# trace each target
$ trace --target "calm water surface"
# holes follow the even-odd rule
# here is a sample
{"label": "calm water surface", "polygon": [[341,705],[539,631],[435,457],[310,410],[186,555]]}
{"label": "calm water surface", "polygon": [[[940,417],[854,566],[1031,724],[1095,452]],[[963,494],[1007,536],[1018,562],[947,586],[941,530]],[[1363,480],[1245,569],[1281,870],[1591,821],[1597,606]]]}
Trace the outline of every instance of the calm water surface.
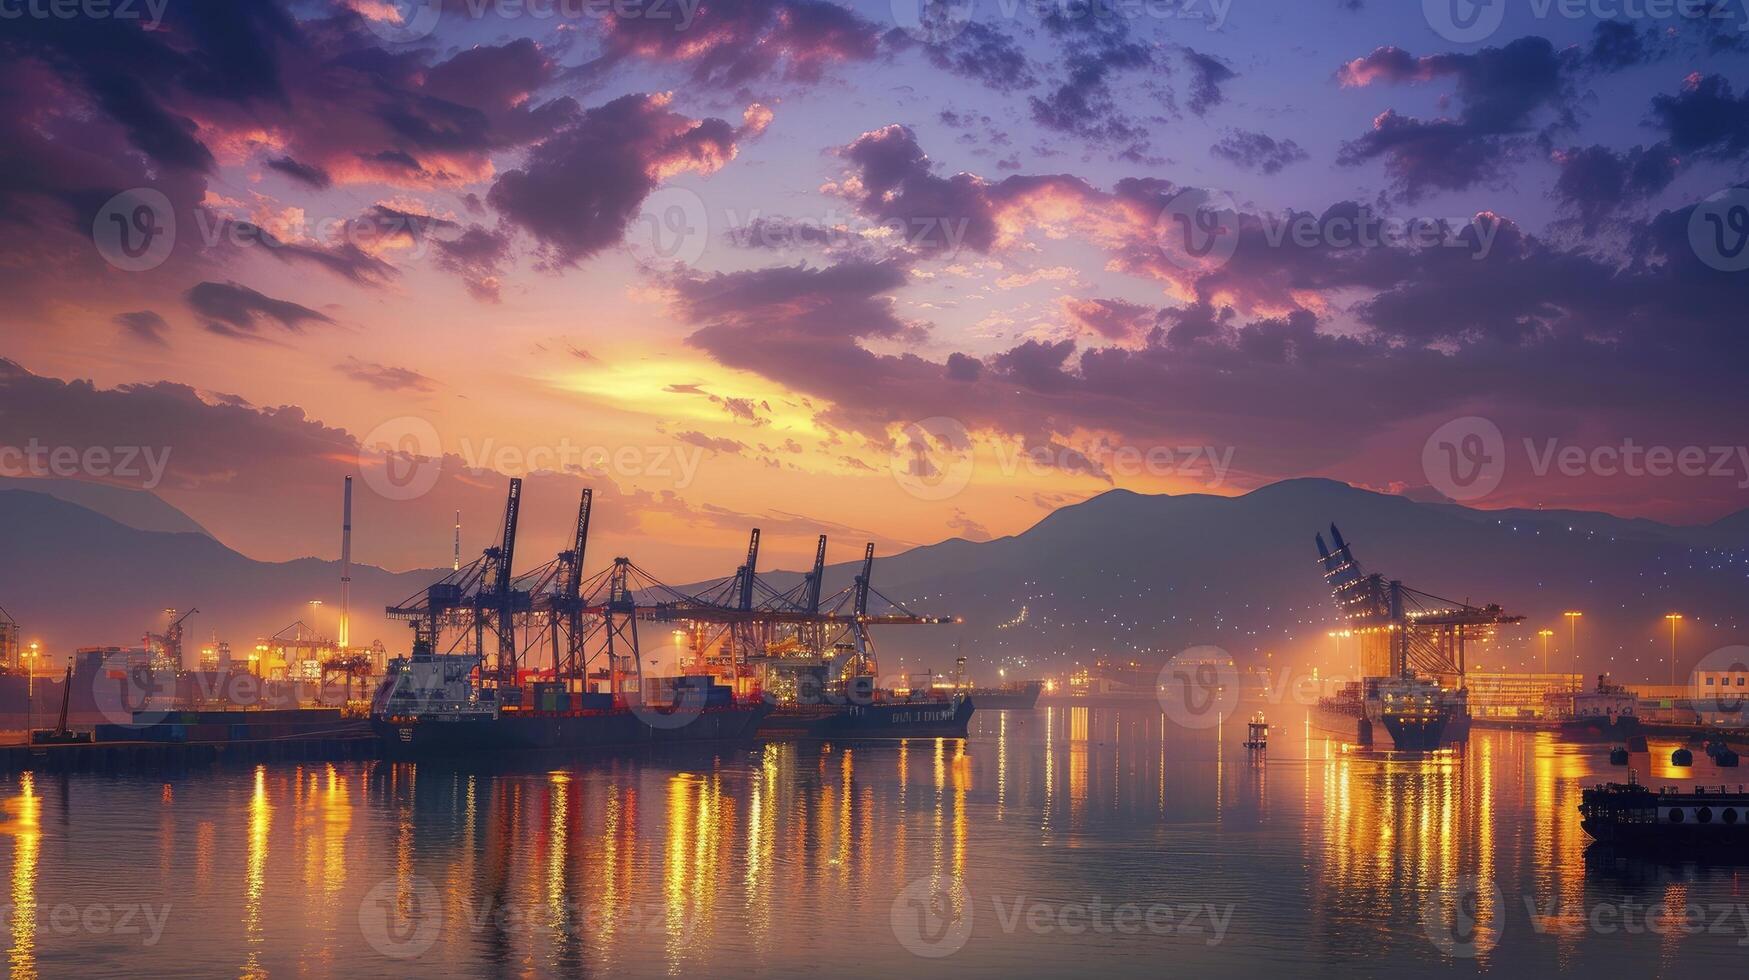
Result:
{"label": "calm water surface", "polygon": [[[1286,719],[1261,761],[1241,748],[1242,726],[1190,731],[1141,709],[1047,708],[977,714],[968,742],[924,740],[892,745],[765,744],[718,750],[468,771],[383,763],[203,770],[173,777],[26,776],[0,781],[0,864],[9,883],[3,957],[11,976],[673,975],[1062,976],[1069,974],[1279,976],[1423,973],[1669,977],[1740,975],[1749,958],[1749,887],[1736,868],[1638,862],[1587,854],[1575,811],[1581,787],[1614,776],[1601,747],[1563,744],[1544,735],[1479,732],[1465,751],[1423,758],[1347,750]],[[1638,758],[1642,780],[1674,781],[1666,765]],[[1738,777],[1700,768],[1695,776],[1712,784]]]}

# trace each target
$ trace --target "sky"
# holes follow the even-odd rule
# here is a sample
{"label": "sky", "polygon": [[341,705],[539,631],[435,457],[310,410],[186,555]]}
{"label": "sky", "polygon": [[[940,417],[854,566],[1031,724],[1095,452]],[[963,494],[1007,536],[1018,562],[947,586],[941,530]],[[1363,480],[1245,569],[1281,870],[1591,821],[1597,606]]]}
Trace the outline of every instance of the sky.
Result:
{"label": "sky", "polygon": [[358,476],[356,556],[391,569],[448,564],[455,511],[470,554],[495,537],[507,475],[525,476],[525,549],[559,548],[582,486],[594,486],[603,547],[677,580],[727,573],[755,524],[774,567],[806,565],[818,532],[832,536],[834,560],[940,540],[1016,534],[1058,507],[1110,490],[1230,494],[1306,474],[1483,507],[1581,507],[1693,525],[1749,507],[1749,452],[1743,449],[1749,126],[1749,16],[1738,6],[1349,1],[1107,0],[833,3],[820,0],[141,2],[24,6],[0,30],[0,470],[151,488],[243,553],[273,561],[336,551],[341,479]]}

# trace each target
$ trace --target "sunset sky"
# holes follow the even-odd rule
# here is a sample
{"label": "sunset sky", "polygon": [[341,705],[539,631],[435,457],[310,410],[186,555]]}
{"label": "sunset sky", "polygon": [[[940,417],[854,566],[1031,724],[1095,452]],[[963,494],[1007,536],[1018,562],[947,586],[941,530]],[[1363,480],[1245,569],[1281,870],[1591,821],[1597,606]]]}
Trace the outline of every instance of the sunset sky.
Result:
{"label": "sunset sky", "polygon": [[[1471,505],[1579,507],[1695,524],[1749,506],[1749,459],[1736,455],[1749,402],[1741,189],[1749,131],[1749,25],[1740,9],[1705,18],[1572,20],[1513,2],[1498,28],[1472,39],[1429,4],[1362,0],[936,5],[770,0],[598,4],[165,2],[162,20],[21,18],[0,25],[0,356],[0,444],[167,449],[163,480],[107,470],[72,475],[152,488],[245,554],[275,560],[336,550],[340,478],[360,474],[357,556],[392,569],[448,563],[452,512],[462,509],[467,552],[493,537],[506,475],[528,475],[528,547],[558,548],[581,486],[595,486],[605,544],[677,580],[730,571],[749,525],[766,528],[770,566],[801,566],[824,531],[841,561],[871,538],[884,548],[1019,532],[1057,507],[1109,489],[1235,494],[1287,476],[1319,475],[1406,493],[1449,493],[1424,452],[1441,426],[1473,415],[1498,428],[1508,455],[1503,480]],[[1629,442],[1707,458],[1706,473],[1622,477],[1597,464],[1594,450]],[[1581,449],[1589,462],[1570,474],[1536,465],[1547,446]],[[385,457],[388,448],[443,458],[435,467]]]}

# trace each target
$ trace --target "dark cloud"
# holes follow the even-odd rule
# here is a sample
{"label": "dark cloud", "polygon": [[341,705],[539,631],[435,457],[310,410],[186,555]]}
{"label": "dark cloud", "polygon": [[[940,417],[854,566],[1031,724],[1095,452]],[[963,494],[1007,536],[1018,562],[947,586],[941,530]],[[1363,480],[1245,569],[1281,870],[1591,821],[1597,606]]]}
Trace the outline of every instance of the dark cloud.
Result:
{"label": "dark cloud", "polygon": [[1309,159],[1309,154],[1291,139],[1278,140],[1263,133],[1235,129],[1210,148],[1211,155],[1247,170],[1273,175],[1291,164]]}
{"label": "dark cloud", "polygon": [[1593,233],[1605,219],[1627,204],[1644,201],[1665,189],[1675,178],[1679,161],[1666,144],[1660,143],[1649,147],[1639,146],[1620,152],[1598,145],[1570,148],[1555,155],[1559,173],[1554,192],[1556,197],[1579,215],[1585,234]]}
{"label": "dark cloud", "polygon": [[698,431],[688,430],[674,435],[678,441],[714,452],[735,455],[741,454],[750,448],[744,443],[727,437],[712,437]]}
{"label": "dark cloud", "polygon": [[330,317],[297,303],[273,298],[234,282],[221,283],[201,282],[187,291],[186,300],[190,308],[212,325],[218,325],[220,333],[229,336],[257,334],[263,323],[273,323],[292,332],[301,331],[307,323],[332,323]]}
{"label": "dark cloud", "polygon": [[884,40],[893,50],[904,51],[919,47],[933,66],[978,82],[996,91],[1011,92],[1037,85],[1037,78],[1032,64],[1025,51],[1013,37],[991,24],[973,20],[964,24],[962,29],[949,40],[936,43],[920,43],[902,30],[895,28],[886,34]]}
{"label": "dark cloud", "polygon": [[500,300],[501,283],[498,275],[501,264],[509,257],[510,243],[509,236],[501,231],[491,230],[477,224],[469,226],[458,238],[436,240],[438,266],[461,277],[470,293],[480,301],[496,303]]}
{"label": "dark cloud", "polygon": [[416,371],[409,369],[360,360],[354,357],[350,357],[336,366],[336,370],[351,379],[382,391],[409,393],[424,393],[434,391],[438,386],[436,381]]}
{"label": "dark cloud", "polygon": [[536,237],[552,265],[570,266],[618,243],[643,202],[665,174],[683,170],[712,173],[737,154],[736,130],[722,119],[693,120],[671,110],[666,96],[632,93],[585,112],[576,123],[535,145],[522,166],[502,173],[487,197],[505,218]]}
{"label": "dark cloud", "polygon": [[1680,154],[1698,154],[1718,158],[1736,158],[1749,149],[1749,97],[1736,97],[1728,80],[1719,75],[1702,75],[1698,72],[1688,75],[1677,95],[1656,95],[1652,101],[1652,114],[1657,125],[1667,132],[1671,146]]}
{"label": "dark cloud", "polygon": [[1591,43],[1586,52],[1586,62],[1589,66],[1606,71],[1620,70],[1645,63],[1654,56],[1647,37],[1641,34],[1633,24],[1623,21],[1603,21],[1594,27]]}
{"label": "dark cloud", "polygon": [[731,89],[769,78],[808,83],[819,80],[827,66],[835,63],[870,60],[879,52],[880,29],[848,8],[823,0],[701,0],[692,23],[683,29],[673,20],[654,17],[606,17],[599,20],[606,30],[603,55],[585,69],[593,75],[629,57],[687,65],[695,82]]}
{"label": "dark cloud", "polygon": [[319,167],[302,163],[289,157],[276,157],[266,161],[264,166],[285,174],[314,189],[325,190],[331,186],[333,180],[326,170]]}
{"label": "dark cloud", "polygon": [[1337,73],[1338,82],[1347,87],[1365,87],[1381,82],[1404,84],[1450,79],[1456,82],[1457,118],[1424,121],[1387,109],[1375,117],[1373,131],[1342,144],[1337,162],[1352,166],[1380,157],[1403,199],[1413,201],[1437,190],[1459,190],[1500,180],[1506,163],[1522,150],[1524,140],[1539,116],[1549,115],[1548,127],[1574,126],[1572,70],[1546,38],[1532,36],[1472,53],[1447,53],[1416,57],[1397,47],[1382,47],[1345,65]]}
{"label": "dark cloud", "polygon": [[1085,299],[1067,298],[1064,302],[1064,310],[1074,322],[1094,335],[1109,340],[1128,340],[1143,334],[1154,321],[1156,311],[1152,308],[1119,299]]}
{"label": "dark cloud", "polygon": [[1028,99],[1033,120],[1042,126],[1093,141],[1133,143],[1146,137],[1140,125],[1123,109],[1111,86],[1116,75],[1157,65],[1151,47],[1130,38],[1126,19],[1102,14],[1097,0],[1067,0],[1050,5],[1041,22],[1046,34],[1058,42],[1063,52],[1062,65],[1063,79],[1048,93]]}
{"label": "dark cloud", "polygon": [[1225,99],[1221,86],[1237,76],[1225,62],[1218,58],[1186,47],[1182,52],[1191,74],[1191,88],[1187,105],[1196,115],[1201,116]]}
{"label": "dark cloud", "polygon": [[150,310],[141,310],[118,314],[114,319],[131,337],[156,346],[167,347],[168,343],[164,335],[168,330],[168,324],[160,314]]}

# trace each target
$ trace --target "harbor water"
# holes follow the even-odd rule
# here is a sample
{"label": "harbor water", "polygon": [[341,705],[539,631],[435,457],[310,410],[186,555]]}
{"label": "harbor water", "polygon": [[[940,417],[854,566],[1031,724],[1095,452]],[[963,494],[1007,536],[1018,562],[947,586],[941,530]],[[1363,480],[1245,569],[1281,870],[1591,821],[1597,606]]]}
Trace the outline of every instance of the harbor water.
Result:
{"label": "harbor water", "polygon": [[[1466,748],[1423,756],[1348,749],[1318,735],[1293,708],[1274,713],[1266,751],[1246,750],[1243,717],[1208,728],[1183,728],[1155,709],[1039,706],[1035,711],[978,712],[969,739],[858,745],[790,742],[462,767],[386,762],[211,768],[170,775],[13,775],[0,782],[0,868],[7,886],[2,955],[11,977],[154,975],[249,977],[556,975],[671,976],[1071,976],[1097,963],[1099,975],[1362,976],[1385,974],[1672,977],[1733,975],[1749,957],[1749,884],[1732,865],[1657,862],[1590,851],[1575,811],[1582,787],[1627,775],[1608,763],[1608,746],[1564,744],[1547,733],[1476,731]],[[1671,771],[1668,745],[1632,761],[1642,782],[1735,783],[1736,770]]]}

